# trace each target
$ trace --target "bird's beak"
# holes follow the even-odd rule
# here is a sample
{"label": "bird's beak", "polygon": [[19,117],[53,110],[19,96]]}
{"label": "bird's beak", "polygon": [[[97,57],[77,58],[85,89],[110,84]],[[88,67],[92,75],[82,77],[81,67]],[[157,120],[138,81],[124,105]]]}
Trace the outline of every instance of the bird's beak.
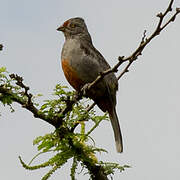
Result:
{"label": "bird's beak", "polygon": [[65,27],[63,25],[59,27],[58,26],[57,31],[61,31],[64,32],[65,31]]}

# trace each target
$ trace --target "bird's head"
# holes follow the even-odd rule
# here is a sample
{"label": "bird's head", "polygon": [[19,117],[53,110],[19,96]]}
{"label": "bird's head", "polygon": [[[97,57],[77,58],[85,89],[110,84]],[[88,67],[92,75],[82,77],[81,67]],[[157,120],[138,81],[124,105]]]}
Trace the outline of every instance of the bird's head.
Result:
{"label": "bird's head", "polygon": [[83,18],[77,17],[76,18],[72,18],[64,22],[61,26],[57,28],[57,31],[62,31],[64,34],[66,38],[68,38],[78,35],[81,37],[88,36],[86,37],[90,36],[89,37],[91,36],[89,35],[87,27]]}

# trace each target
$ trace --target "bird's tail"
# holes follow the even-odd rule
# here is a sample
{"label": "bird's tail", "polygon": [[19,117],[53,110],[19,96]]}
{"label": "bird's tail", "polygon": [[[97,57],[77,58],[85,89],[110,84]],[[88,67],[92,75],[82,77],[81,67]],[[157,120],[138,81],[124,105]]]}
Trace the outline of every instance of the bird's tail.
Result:
{"label": "bird's tail", "polygon": [[117,115],[115,108],[115,107],[110,109],[113,109],[107,113],[109,113],[109,115],[113,129],[114,133],[114,137],[115,139],[117,152],[121,153],[122,151],[123,153],[123,145],[122,136],[119,123]]}

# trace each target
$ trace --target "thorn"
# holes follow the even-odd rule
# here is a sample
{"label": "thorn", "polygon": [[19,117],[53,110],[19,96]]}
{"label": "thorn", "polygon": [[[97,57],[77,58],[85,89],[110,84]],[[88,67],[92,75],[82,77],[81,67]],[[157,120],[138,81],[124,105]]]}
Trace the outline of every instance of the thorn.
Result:
{"label": "thorn", "polygon": [[124,57],[125,56],[119,56],[118,59],[119,61],[123,61]]}
{"label": "thorn", "polygon": [[157,13],[157,17],[162,18],[163,16],[162,12],[161,11],[158,15]]}
{"label": "thorn", "polygon": [[118,72],[118,69],[115,69],[114,72]]}
{"label": "thorn", "polygon": [[180,8],[176,8],[176,12],[179,13],[180,13]]}

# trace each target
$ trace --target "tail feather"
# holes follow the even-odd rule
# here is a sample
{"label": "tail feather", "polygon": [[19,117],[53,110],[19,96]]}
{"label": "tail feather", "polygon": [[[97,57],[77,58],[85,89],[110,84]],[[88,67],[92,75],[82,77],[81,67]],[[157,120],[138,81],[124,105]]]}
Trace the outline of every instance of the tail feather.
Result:
{"label": "tail feather", "polygon": [[123,144],[121,131],[118,119],[115,108],[114,107],[112,111],[109,111],[109,114],[110,118],[114,133],[114,137],[115,139],[117,152],[121,153],[122,151],[123,153]]}

